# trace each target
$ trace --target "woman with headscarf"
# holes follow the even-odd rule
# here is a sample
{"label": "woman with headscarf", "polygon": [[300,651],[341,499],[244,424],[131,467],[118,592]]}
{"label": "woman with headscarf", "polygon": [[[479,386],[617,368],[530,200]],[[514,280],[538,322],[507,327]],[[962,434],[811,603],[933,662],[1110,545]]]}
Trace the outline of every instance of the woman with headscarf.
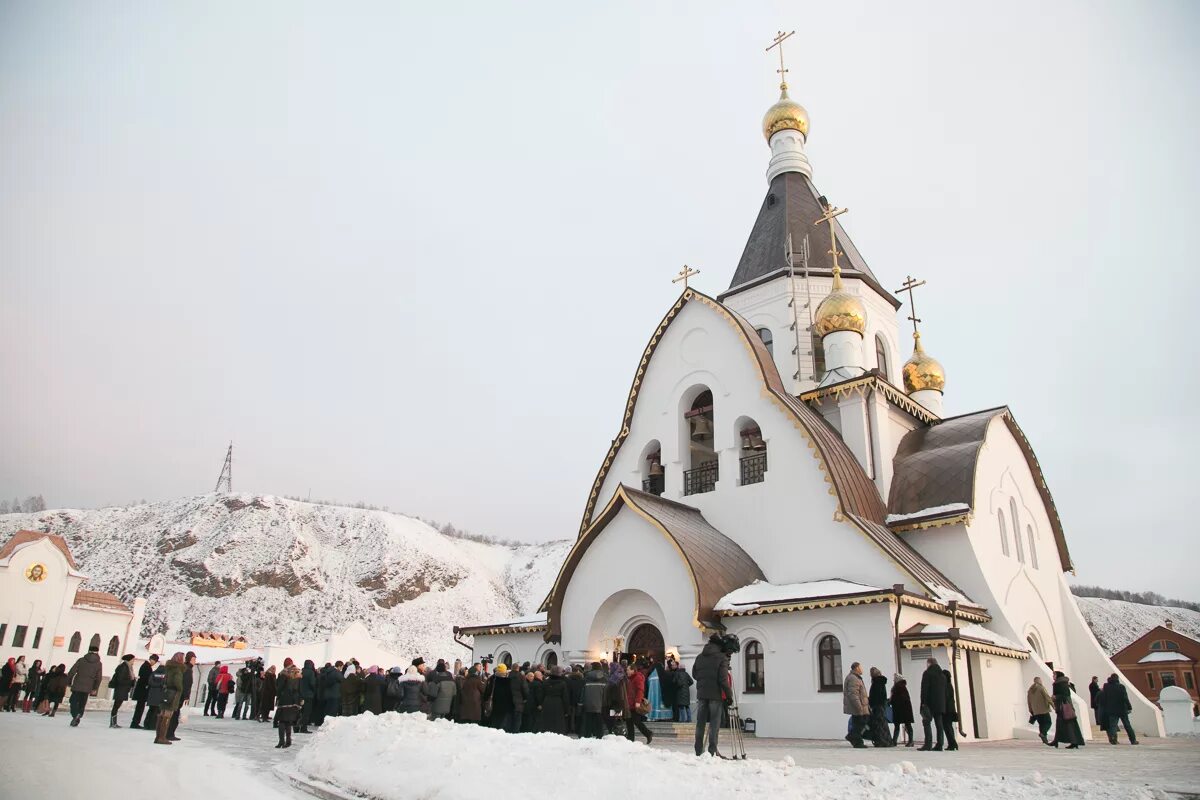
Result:
{"label": "woman with headscarf", "polygon": [[17,699],[23,687],[28,670],[25,662],[25,658],[22,654],[15,659],[10,658],[7,666],[10,672],[8,688],[3,710],[7,712],[15,712]]}
{"label": "woman with headscarf", "polygon": [[397,705],[397,709],[403,713],[420,713],[422,709],[422,692],[426,678],[420,673],[418,666],[410,665],[398,681],[403,693]]}
{"label": "woman with headscarf", "polygon": [[913,747],[913,732],[914,714],[906,679],[900,673],[894,675],[890,699],[893,716],[892,720],[894,727],[892,737],[892,744],[897,746],[902,725],[905,733],[905,747]]}
{"label": "woman with headscarf", "polygon": [[300,688],[302,673],[291,658],[286,658],[283,671],[276,680],[276,713],[275,717],[279,733],[278,744],[274,747],[277,749],[290,747],[293,726],[298,722],[303,701],[300,692]]}
{"label": "woman with headscarf", "polygon": [[368,668],[366,676],[362,679],[362,694],[364,711],[377,715],[383,712],[383,697],[386,681],[380,669],[376,664]]}
{"label": "woman with headscarf", "polygon": [[277,677],[276,668],[273,664],[266,671],[263,676],[259,702],[259,721],[264,722],[271,721],[271,714],[274,708],[277,686]]}

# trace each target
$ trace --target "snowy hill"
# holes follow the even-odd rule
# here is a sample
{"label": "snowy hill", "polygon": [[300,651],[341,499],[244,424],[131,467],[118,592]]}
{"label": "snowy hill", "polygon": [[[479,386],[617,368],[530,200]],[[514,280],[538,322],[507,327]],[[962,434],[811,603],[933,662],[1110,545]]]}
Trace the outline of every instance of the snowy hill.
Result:
{"label": "snowy hill", "polygon": [[1080,609],[1096,637],[1110,655],[1123,648],[1153,628],[1171,621],[1178,632],[1200,640],[1200,612],[1176,607],[1156,606],[1111,599],[1084,597],[1075,597]]}
{"label": "snowy hill", "polygon": [[88,510],[56,510],[0,516],[0,542],[21,528],[63,534],[89,580],[85,587],[111,592],[130,602],[139,595],[148,599],[144,635],[162,632],[170,638],[200,629],[242,634],[255,644],[286,644],[320,640],[358,619],[364,621],[373,635],[399,654],[459,654],[463,650],[453,642],[451,626],[503,620],[534,611],[547,592],[572,543],[565,541],[511,547],[450,538],[418,520],[394,513],[305,503],[267,495],[225,494],[198,496],[142,505]]}

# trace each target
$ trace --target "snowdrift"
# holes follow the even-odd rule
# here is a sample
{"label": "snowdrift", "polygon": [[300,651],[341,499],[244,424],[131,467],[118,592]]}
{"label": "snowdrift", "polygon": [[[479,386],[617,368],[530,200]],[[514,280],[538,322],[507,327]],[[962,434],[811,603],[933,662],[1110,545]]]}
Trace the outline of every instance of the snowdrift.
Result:
{"label": "snowdrift", "polygon": [[843,800],[850,797],[895,800],[994,800],[1032,797],[1093,800],[1150,800],[1152,793],[1125,785],[974,775],[918,768],[905,760],[882,769],[862,766],[832,769],[804,768],[787,761],[724,761],[648,747],[613,736],[600,740],[574,740],[553,734],[507,734],[491,729],[423,719],[420,715],[388,714],[329,719],[294,761],[297,774],[310,781],[333,785],[350,795],[382,800],[477,800],[482,797],[677,797],[689,800],[729,800],[733,798],[801,798],[805,800]]}

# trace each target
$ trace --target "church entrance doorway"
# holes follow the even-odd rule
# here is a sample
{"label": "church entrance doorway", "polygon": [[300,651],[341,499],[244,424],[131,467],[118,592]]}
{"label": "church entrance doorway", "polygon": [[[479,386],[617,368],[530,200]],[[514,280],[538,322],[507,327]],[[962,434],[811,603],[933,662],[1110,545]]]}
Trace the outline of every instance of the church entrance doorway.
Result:
{"label": "church entrance doorway", "polygon": [[655,625],[648,623],[643,623],[637,627],[630,633],[625,651],[635,656],[640,661],[652,659],[659,664],[664,660],[665,647],[663,635]]}

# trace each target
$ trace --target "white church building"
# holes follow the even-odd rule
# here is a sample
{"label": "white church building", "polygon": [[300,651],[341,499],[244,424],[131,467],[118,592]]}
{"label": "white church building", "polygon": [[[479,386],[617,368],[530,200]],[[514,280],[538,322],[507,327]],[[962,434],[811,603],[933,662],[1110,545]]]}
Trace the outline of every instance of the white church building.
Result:
{"label": "white church building", "polygon": [[83,588],[87,577],[76,562],[65,540],[59,535],[27,530],[17,532],[0,547],[0,657],[6,658],[24,655],[27,666],[40,659],[44,669],[63,663],[68,669],[93,646],[97,648],[103,664],[103,679],[99,694],[102,698],[108,696],[107,679],[120,662],[120,657],[136,648],[145,610],[145,599],[137,598],[131,608],[113,594]]}
{"label": "white church building", "polygon": [[[728,290],[714,298],[687,287],[654,329],[638,363],[618,430],[588,493],[578,536],[537,616],[455,629],[473,640],[474,654],[508,662],[575,663],[610,658],[614,653],[675,654],[689,667],[712,632],[737,633],[743,644],[732,665],[742,716],[756,719],[759,736],[839,738],[845,733],[841,684],[852,662],[907,676],[916,707],[921,673],[930,654],[952,673],[963,739],[1032,737],[1025,692],[1036,675],[1051,683],[1051,669],[1063,670],[1083,692],[1091,676],[1117,673],[1078,610],[1064,575],[1073,569],[1065,532],[1033,449],[1007,407],[943,417],[944,370],[924,349],[915,328],[913,355],[903,362],[897,298],[884,289],[814,185],[805,148],[810,119],[784,86],[762,122],[770,153],[767,192]],[[1162,714],[1133,687],[1128,685],[1137,731],[1162,736]],[[1090,719],[1086,701],[1076,698],[1081,719]]]}

